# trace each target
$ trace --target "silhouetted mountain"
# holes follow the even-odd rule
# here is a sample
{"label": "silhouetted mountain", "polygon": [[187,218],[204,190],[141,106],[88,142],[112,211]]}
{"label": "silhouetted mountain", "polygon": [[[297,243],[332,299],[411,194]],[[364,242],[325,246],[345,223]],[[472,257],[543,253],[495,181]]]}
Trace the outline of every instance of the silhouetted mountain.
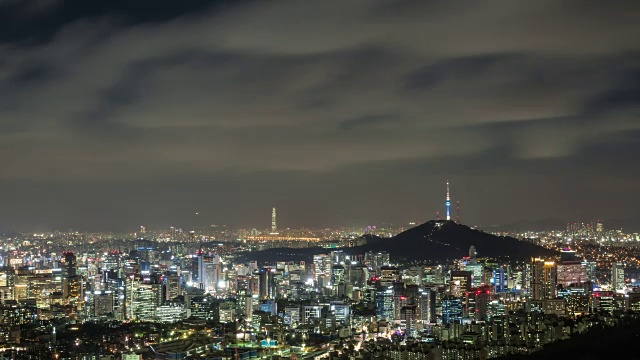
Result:
{"label": "silhouetted mountain", "polygon": [[[391,238],[383,238],[366,236],[366,244],[361,246],[341,249],[349,254],[356,255],[363,254],[369,251],[388,251],[392,261],[450,260],[467,256],[472,245],[476,248],[479,257],[489,257],[516,260],[525,260],[535,256],[552,255],[556,252],[531,243],[508,237],[502,237],[472,229],[467,226],[458,224],[452,221],[431,221],[405,231]],[[331,250],[320,248],[294,249],[284,248],[278,248],[244,254],[243,259],[257,260],[261,262],[271,262],[290,259],[310,261],[314,254],[325,253]]]}
{"label": "silhouetted mountain", "polygon": [[467,226],[458,224],[452,221],[431,221],[405,231],[388,240],[373,241],[352,250],[350,252],[357,249],[361,252],[372,251],[388,251],[394,260],[439,260],[459,258],[468,255],[470,246],[475,246],[479,257],[509,258],[514,260],[527,259],[533,256],[554,254],[553,251],[528,242],[522,241],[509,237],[502,237],[472,229]]}

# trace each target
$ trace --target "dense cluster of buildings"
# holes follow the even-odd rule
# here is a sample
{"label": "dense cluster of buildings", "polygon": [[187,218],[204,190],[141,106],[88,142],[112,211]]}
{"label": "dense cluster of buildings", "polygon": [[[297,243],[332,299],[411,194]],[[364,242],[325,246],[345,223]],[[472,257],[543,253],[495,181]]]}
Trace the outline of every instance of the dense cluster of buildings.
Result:
{"label": "dense cluster of buildings", "polygon": [[[4,266],[0,271],[0,344],[5,351],[29,352],[35,348],[62,358],[159,358],[174,356],[201,356],[205,358],[244,356],[296,357],[343,356],[358,358],[480,358],[535,351],[543,345],[587,330],[594,323],[611,322],[621,314],[640,311],[640,294],[625,275],[625,264],[613,260],[608,269],[601,269],[598,263],[579,258],[574,251],[564,250],[556,257],[517,263],[505,263],[478,257],[475,247],[470,247],[468,255],[452,262],[434,265],[394,264],[387,252],[371,252],[352,257],[340,249],[330,249],[308,261],[283,261],[267,264],[236,262],[233,251],[207,250],[149,242],[134,242],[128,251],[86,252],[23,252],[18,248],[3,253]],[[130,323],[143,326],[140,337],[123,330],[101,346],[88,350],[83,343],[92,343],[96,340],[79,336],[76,346],[61,342],[61,333],[84,324],[107,324],[117,330]],[[342,342],[355,343],[354,349],[340,348]]]}

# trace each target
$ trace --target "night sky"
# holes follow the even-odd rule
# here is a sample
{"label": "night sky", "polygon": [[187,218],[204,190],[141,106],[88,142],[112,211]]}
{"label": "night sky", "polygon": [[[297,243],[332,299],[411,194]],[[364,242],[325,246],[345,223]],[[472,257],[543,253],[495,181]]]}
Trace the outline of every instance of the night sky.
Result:
{"label": "night sky", "polygon": [[525,219],[585,220],[640,217],[640,1],[418,1],[400,0],[110,1],[0,0],[0,230],[81,229],[134,231],[136,227],[204,226],[209,224],[269,228],[271,207],[278,207],[279,227],[362,226],[427,220],[444,211],[445,180],[452,182],[452,201],[461,201],[463,222],[474,225],[502,224]]}

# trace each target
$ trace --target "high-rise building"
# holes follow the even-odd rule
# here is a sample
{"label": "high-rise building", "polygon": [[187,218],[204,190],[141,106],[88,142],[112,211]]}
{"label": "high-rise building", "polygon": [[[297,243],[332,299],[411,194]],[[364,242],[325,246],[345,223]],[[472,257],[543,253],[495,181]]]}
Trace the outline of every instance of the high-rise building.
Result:
{"label": "high-rise building", "polygon": [[475,288],[482,286],[483,282],[483,277],[484,267],[482,264],[475,261],[471,261],[473,262],[469,264],[466,267],[466,271],[467,271],[471,272],[471,280],[472,284],[471,286]]}
{"label": "high-rise building", "polygon": [[435,305],[436,307],[436,293],[435,289],[425,289],[420,293],[419,298],[417,302],[418,310],[418,314],[419,318],[422,322],[427,323],[435,322],[436,320]]}
{"label": "high-rise building", "polygon": [[416,335],[417,306],[413,304],[402,306],[400,319],[402,325],[404,325],[405,330],[405,334],[414,338]]}
{"label": "high-rise building", "polygon": [[508,269],[506,266],[502,266],[494,270],[494,289],[495,293],[500,293],[509,291],[508,280]]}
{"label": "high-rise building", "polygon": [[276,234],[277,232],[276,212],[276,208],[274,206],[272,209],[272,210],[271,230],[273,234]]}
{"label": "high-rise building", "polygon": [[333,265],[331,257],[325,254],[314,255],[313,261],[314,265],[314,277],[316,282],[319,282],[320,275],[329,278],[331,277],[332,267]]}
{"label": "high-rise building", "polygon": [[300,322],[300,307],[298,306],[287,306],[289,307],[285,307],[284,314],[284,324],[289,325],[296,327]]}
{"label": "high-rise building", "polygon": [[243,298],[244,302],[245,318],[248,323],[252,323],[253,311],[253,302],[252,295],[250,294],[245,294]]}
{"label": "high-rise building", "polygon": [[466,316],[477,321],[486,321],[489,314],[489,305],[491,301],[491,286],[485,285],[478,288],[472,289],[465,294],[465,304]]}
{"label": "high-rise building", "polygon": [[341,265],[336,265],[332,267],[331,274],[331,283],[334,289],[341,283],[344,283],[346,274],[345,273],[345,267]]}
{"label": "high-rise building", "polygon": [[552,299],[556,297],[556,288],[557,266],[554,261],[535,258],[532,262],[531,290],[532,300],[539,300]]}
{"label": "high-rise building", "polygon": [[445,297],[442,301],[442,324],[450,324],[454,322],[461,322],[463,313],[462,299],[457,297]]}
{"label": "high-rise building", "polygon": [[376,291],[375,297],[376,309],[376,313],[378,320],[387,320],[389,321],[394,319],[394,294],[392,286],[387,288],[383,288]]}
{"label": "high-rise building", "polygon": [[260,299],[274,299],[276,290],[274,278],[274,271],[269,268],[262,268],[259,273]]}
{"label": "high-rise building", "polygon": [[77,267],[77,261],[76,257],[74,253],[70,251],[67,251],[63,253],[64,259],[64,269],[66,277],[72,277],[77,275],[76,271]]}
{"label": "high-rise building", "polygon": [[625,287],[625,283],[624,264],[620,262],[616,262],[612,264],[611,271],[611,287],[612,291],[622,291]]}
{"label": "high-rise building", "polygon": [[156,321],[155,309],[160,306],[162,302],[162,288],[161,284],[151,284],[139,283],[133,294],[132,305],[132,319],[140,321]]}
{"label": "high-rise building", "polygon": [[197,281],[198,287],[206,292],[215,292],[222,277],[222,267],[219,255],[209,256],[200,251],[197,255],[198,263],[198,277]]}
{"label": "high-rise building", "polygon": [[181,277],[176,275],[170,275],[165,278],[165,283],[166,293],[165,300],[169,301],[174,299],[182,294],[182,284]]}
{"label": "high-rise building", "polygon": [[578,285],[584,283],[588,281],[587,272],[586,266],[584,265],[582,261],[576,260],[573,261],[570,260],[566,261],[561,261],[557,266],[557,283],[563,286],[566,290],[571,284]]}
{"label": "high-rise building", "polygon": [[467,290],[471,289],[472,285],[472,273],[469,271],[452,271],[450,275],[450,295],[457,297],[461,297]]}
{"label": "high-rise building", "polygon": [[94,301],[94,315],[97,317],[110,315],[114,315],[114,299],[112,291],[107,290],[105,291],[95,291],[93,299]]}
{"label": "high-rise building", "polygon": [[303,319],[304,323],[308,323],[314,319],[319,319],[321,318],[322,306],[318,305],[311,305],[309,306],[304,306],[304,311],[303,315],[304,317]]}

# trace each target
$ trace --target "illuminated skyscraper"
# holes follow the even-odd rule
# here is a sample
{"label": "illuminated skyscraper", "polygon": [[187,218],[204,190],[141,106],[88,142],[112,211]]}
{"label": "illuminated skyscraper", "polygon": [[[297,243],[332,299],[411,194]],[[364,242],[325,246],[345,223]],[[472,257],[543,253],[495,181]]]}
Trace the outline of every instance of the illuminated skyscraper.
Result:
{"label": "illuminated skyscraper", "polygon": [[611,271],[611,287],[612,291],[620,291],[624,289],[625,283],[624,264],[620,262],[616,262],[612,264]]}
{"label": "illuminated skyscraper", "polygon": [[535,258],[532,263],[531,291],[533,300],[539,300],[552,299],[556,297],[557,264],[554,261]]}
{"label": "illuminated skyscraper", "polygon": [[69,251],[67,251],[63,253],[64,259],[64,265],[65,275],[68,277],[72,277],[76,276],[77,266],[77,261],[76,257],[74,253]]}
{"label": "illuminated skyscraper", "polygon": [[450,207],[451,203],[450,196],[449,182],[447,179],[446,187],[447,185],[446,203],[445,201],[446,207],[446,219],[447,221],[451,220],[450,213]]}
{"label": "illuminated skyscraper", "polygon": [[272,212],[271,229],[272,233],[276,233],[277,231],[276,214],[276,208],[274,207],[272,208]]}
{"label": "illuminated skyscraper", "polygon": [[198,287],[206,292],[214,292],[217,290],[219,282],[222,278],[222,264],[219,255],[207,256],[200,250],[197,255],[198,257],[198,280],[197,278]]}
{"label": "illuminated skyscraper", "polygon": [[454,322],[461,322],[463,314],[462,298],[447,296],[442,301],[442,324],[450,324]]}

